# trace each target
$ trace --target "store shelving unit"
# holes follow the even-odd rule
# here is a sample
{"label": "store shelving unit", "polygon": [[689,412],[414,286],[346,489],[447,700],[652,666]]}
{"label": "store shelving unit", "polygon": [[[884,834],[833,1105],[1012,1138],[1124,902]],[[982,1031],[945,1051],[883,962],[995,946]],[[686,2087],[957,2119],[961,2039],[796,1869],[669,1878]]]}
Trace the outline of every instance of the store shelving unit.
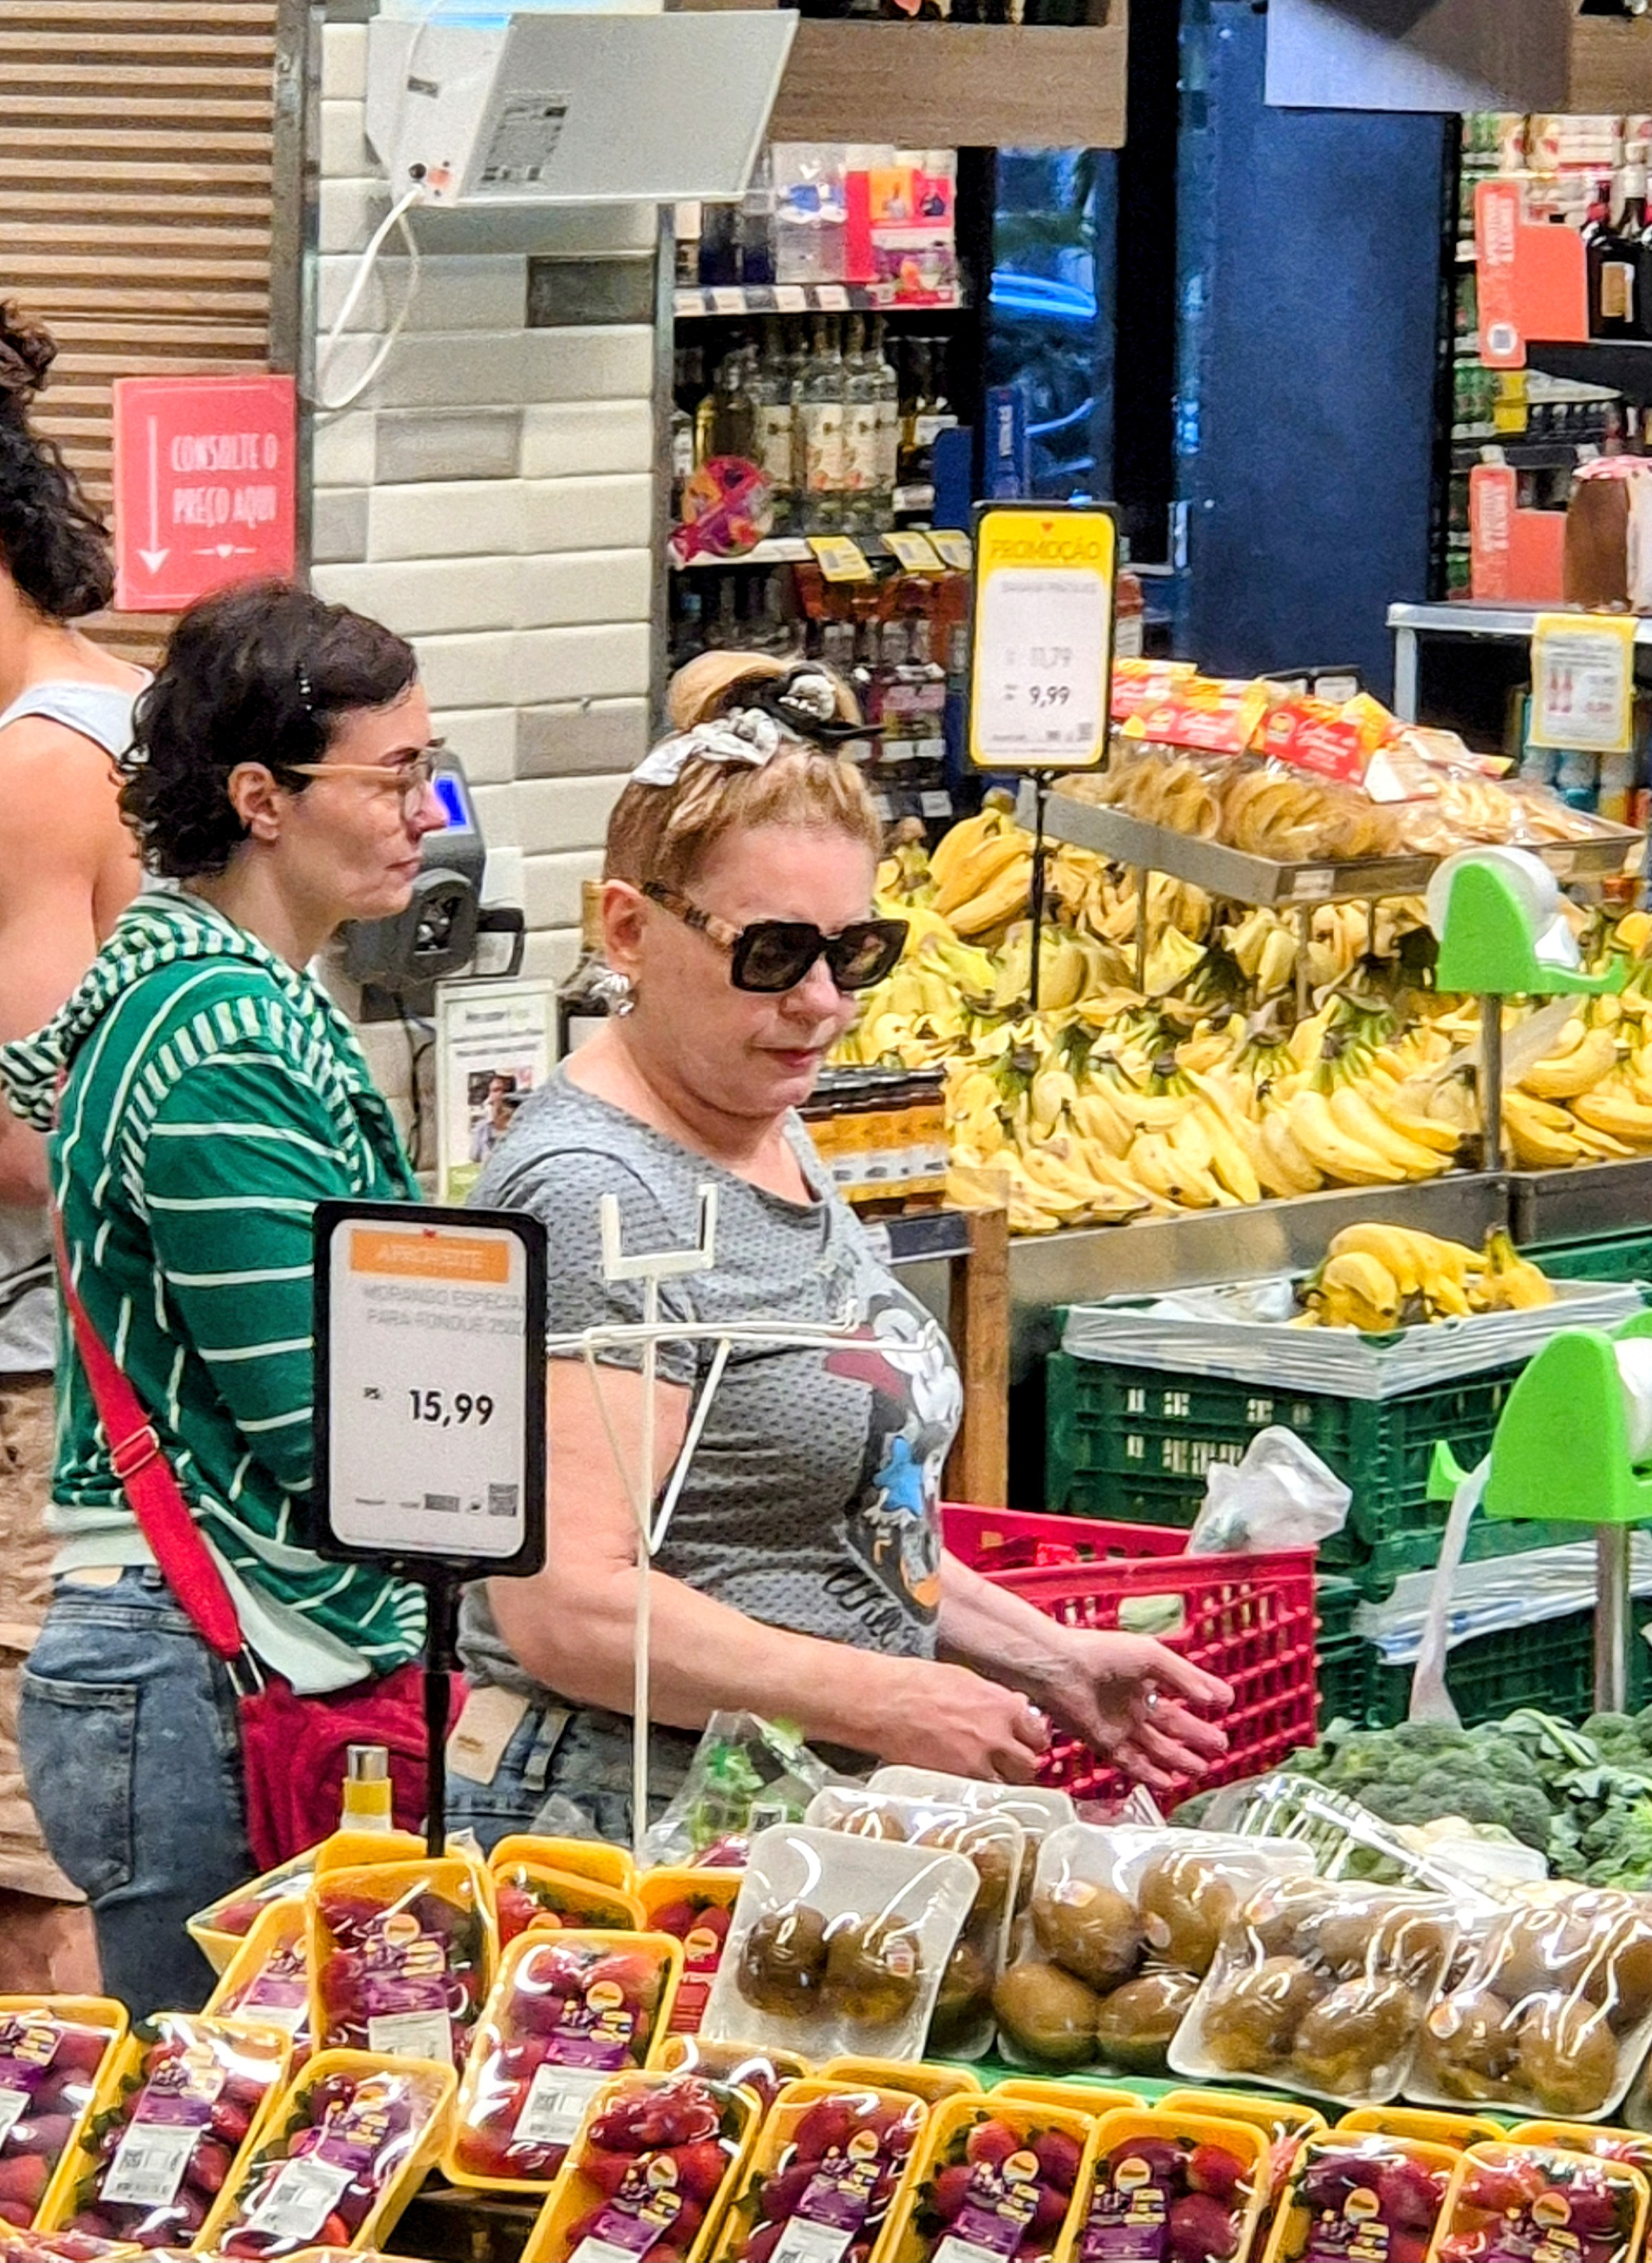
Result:
{"label": "store shelving unit", "polygon": [[898,300],[891,286],[887,288],[844,284],[793,285],[779,284],[679,288],[674,293],[673,311],[677,322],[719,319],[751,319],[777,315],[832,314],[859,312],[920,315],[957,313],[967,303],[961,293],[951,293],[924,300]]}
{"label": "store shelving unit", "polygon": [[[1388,608],[1388,621],[1395,640],[1394,711],[1405,719],[1459,728],[1478,725],[1481,739],[1501,740],[1501,707],[1510,690],[1529,680],[1531,634],[1539,613],[1554,608],[1511,603],[1495,605],[1456,600],[1439,604],[1396,604]],[[1652,683],[1652,617],[1636,621],[1636,675]],[[1466,712],[1461,703],[1472,694],[1486,711],[1477,718]],[[1469,670],[1458,664],[1471,656],[1475,665]],[[1488,701],[1499,711],[1495,722]]]}

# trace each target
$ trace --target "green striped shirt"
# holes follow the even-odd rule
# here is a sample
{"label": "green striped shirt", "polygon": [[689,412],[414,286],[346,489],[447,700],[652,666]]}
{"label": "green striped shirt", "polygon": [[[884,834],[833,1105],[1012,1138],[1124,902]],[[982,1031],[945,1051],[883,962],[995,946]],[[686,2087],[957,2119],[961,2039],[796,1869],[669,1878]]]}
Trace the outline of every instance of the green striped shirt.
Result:
{"label": "green striped shirt", "polygon": [[[324,1688],[415,1656],[423,1638],[423,1594],[363,1567],[327,1564],[295,1544],[296,1500],[311,1485],[313,1385],[311,1221],[321,1198],[417,1199],[417,1188],[349,1025],[312,980],[197,898],[156,894],[134,903],[62,1013],[38,1036],[0,1048],[0,1079],[17,1113],[47,1129],[62,1085],[49,1155],[74,1277],[91,1319],[134,1385],[201,1527],[229,1574],[250,1641],[301,1688]],[[60,1344],[60,1408],[51,1528],[75,1544],[76,1560],[130,1560],[137,1536],[65,1324]]]}

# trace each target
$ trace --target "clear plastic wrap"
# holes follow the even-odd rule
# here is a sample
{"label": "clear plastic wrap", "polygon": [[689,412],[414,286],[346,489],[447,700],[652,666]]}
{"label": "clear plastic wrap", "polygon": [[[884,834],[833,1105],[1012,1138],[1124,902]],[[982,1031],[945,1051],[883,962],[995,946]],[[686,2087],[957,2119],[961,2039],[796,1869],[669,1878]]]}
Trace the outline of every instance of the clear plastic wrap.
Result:
{"label": "clear plastic wrap", "polygon": [[1228,1929],[1169,2054],[1176,2072],[1198,2080],[1245,2077],[1353,2107],[1387,2104],[1405,2088],[1425,2015],[1445,1977],[1458,1927],[1453,1906],[1443,1898],[1375,1885],[1290,1877],[1274,1881],[1252,1896]]}
{"label": "clear plastic wrap", "polygon": [[1267,2194],[1266,2142],[1259,2131],[1245,2123],[1159,2108],[1123,2109],[1104,2115],[1096,2125],[1080,2184],[1081,2206],[1068,2252],[1074,2263],[1245,2263],[1256,2237]]}
{"label": "clear plastic wrap", "polygon": [[317,2055],[278,2101],[249,2163],[226,2183],[199,2245],[220,2254],[271,2263],[315,2245],[366,2251],[388,2237],[438,2151],[456,2081],[451,2066],[332,2050]]}
{"label": "clear plastic wrap", "polygon": [[1053,2071],[1092,2066],[1128,2076],[1167,2074],[1169,2047],[1216,1954],[1223,1930],[1250,1894],[1270,1877],[1306,1875],[1313,1867],[1308,1851],[1284,1842],[1188,1831],[1074,1824],[1049,1834],[1040,1853],[1026,1925],[1018,1942],[1018,1955],[995,1990],[994,2001],[1004,2054],[1014,2064]]}
{"label": "clear plastic wrap", "polygon": [[846,2054],[828,2061],[816,2070],[821,2078],[903,2089],[920,2098],[929,2107],[956,2096],[978,2094],[982,2088],[978,2078],[966,2067],[944,2067],[931,2064],[897,2063]]}
{"label": "clear plastic wrap", "polygon": [[22,2229],[33,2225],[59,2163],[79,2144],[91,2113],[100,2076],[127,2028],[125,2007],[109,1999],[14,1996],[0,1998],[0,2224]]}
{"label": "clear plastic wrap", "polygon": [[961,1854],[845,1836],[805,1826],[779,1826],[755,1838],[727,1943],[701,2026],[710,2038],[797,2050],[814,2061],[851,2050],[897,2060],[920,2056],[947,1963],[978,1891],[979,1875]]}
{"label": "clear plastic wrap", "polygon": [[956,2096],[934,2108],[909,2190],[889,2234],[887,2263],[1049,2263],[1064,2247],[1083,2204],[1078,2184],[1092,2124],[1088,2116],[1065,2108],[992,2096]]}
{"label": "clear plastic wrap", "polygon": [[666,1868],[643,1874],[636,1888],[648,1928],[669,1934],[683,1941],[684,1971],[670,2013],[670,2031],[686,2035],[698,2032],[725,1946],[740,1883],[739,1873],[710,1869]]}
{"label": "clear plastic wrap", "polygon": [[721,2216],[746,2159],[757,2129],[757,2113],[750,2094],[687,2076],[641,2075],[615,2078],[591,2100],[564,2166],[523,2250],[522,2263],[612,2263],[616,2250],[641,2263],[698,2263],[709,2251]]}
{"label": "clear plastic wrap", "polygon": [[906,1766],[887,1766],[873,1771],[867,1787],[873,1791],[933,1799],[962,1806],[973,1813],[1004,1813],[1020,1823],[1026,1840],[1017,1899],[1018,1913],[1030,1898],[1039,1853],[1048,1833],[1078,1819],[1073,1798],[1065,1792],[1037,1786],[1011,1786]]}
{"label": "clear plastic wrap", "polygon": [[204,2015],[164,2013],[137,2024],[103,2068],[91,2114],[77,2145],[62,2155],[40,2212],[40,2223],[54,2230],[64,2227],[149,2249],[196,2244],[217,2199],[260,2134],[286,2078],[292,2043],[284,2033]]}
{"label": "clear plastic wrap", "polygon": [[528,1930],[554,1931],[568,1927],[615,1931],[643,1928],[647,1920],[635,1891],[605,1883],[520,1855],[504,1864],[491,1864],[501,1950]]}
{"label": "clear plastic wrap", "polygon": [[206,2007],[208,2013],[277,2028],[293,2036],[295,2051],[291,2071],[295,2072],[311,2047],[308,1912],[301,1903],[282,1898],[267,1905],[225,1970]]}
{"label": "clear plastic wrap", "polygon": [[[785,2086],[810,2074],[809,2064],[801,2055],[787,2051],[755,2050],[741,2044],[712,2042],[700,2035],[671,2034],[658,2045],[653,2060],[656,2072],[694,2073],[709,2082],[742,2089],[754,2100],[760,2112],[766,2115]],[[891,2071],[884,2068],[879,2079]],[[836,2071],[829,2066],[822,2073]]]}
{"label": "clear plastic wrap", "polygon": [[956,1804],[843,1787],[817,1793],[805,1818],[809,1825],[856,1836],[958,1853],[972,1862],[978,1882],[974,1901],[942,1977],[925,2049],[935,2057],[978,2059],[990,2050],[994,2031],[992,1993],[1005,1963],[1025,1855],[1025,1833],[1015,1818],[1001,1812],[975,1813]]}
{"label": "clear plastic wrap", "polygon": [[1300,2146],[1288,2172],[1265,2253],[1265,2263],[1425,2263],[1458,2156],[1453,2149],[1387,2133],[1337,2130],[1310,2137]]}
{"label": "clear plastic wrap", "polygon": [[682,1946],[663,1934],[567,1933],[521,1938],[510,1948],[478,2028],[459,2096],[453,2136],[445,2154],[444,2171],[454,2183],[544,2188],[559,2171],[590,2099],[616,2073],[645,2066],[656,2042],[664,2035],[682,1966]]}
{"label": "clear plastic wrap", "polygon": [[833,1774],[793,1731],[745,1711],[713,1712],[680,1788],[645,1837],[645,1859],[650,1866],[740,1867],[745,1862],[752,1833],[779,1822],[801,1819],[814,1794],[834,1780]]}
{"label": "clear plastic wrap", "polygon": [[241,1886],[186,1920],[186,1929],[217,1974],[221,1973],[266,1906],[278,1900],[304,1901],[315,1872],[317,1849],[310,1849]]}
{"label": "clear plastic wrap", "polygon": [[1427,2021],[1408,2093],[1420,2102],[1445,2105],[1476,2103],[1553,2120],[1590,2122],[1605,2117],[1621,2103],[1652,2040],[1652,1898],[1626,1892],[1578,1888],[1539,1890],[1518,1906],[1480,1923]]}
{"label": "clear plastic wrap", "polygon": [[1562,2256],[1571,2263],[1626,2263],[1640,2253],[1648,2213],[1648,2188],[1646,2178],[1628,2165],[1558,2150],[1504,2143],[1476,2145],[1457,2159],[1432,2252],[1436,2263],[1547,2263]]}
{"label": "clear plastic wrap", "polygon": [[1168,2091],[1156,2101],[1163,2111],[1186,2114],[1207,2114],[1227,2121],[1236,2121],[1259,2130],[1267,2145],[1265,2169],[1270,2194],[1280,2186],[1305,2137],[1324,2132],[1328,2125],[1322,2114],[1312,2107],[1281,2097],[1268,2097],[1203,2088]]}
{"label": "clear plastic wrap", "polygon": [[446,1857],[419,1862],[392,1862],[335,1870],[317,1877],[309,1897],[313,2032],[321,2045],[460,2064],[492,1979],[496,1954],[491,1878],[465,1860]]}
{"label": "clear plastic wrap", "polygon": [[717,2263],[870,2263],[874,2247],[916,2169],[917,2146],[929,2111],[913,2094],[886,2087],[845,2085],[822,2078],[788,2085],[764,2123],[741,2187],[715,2239]]}

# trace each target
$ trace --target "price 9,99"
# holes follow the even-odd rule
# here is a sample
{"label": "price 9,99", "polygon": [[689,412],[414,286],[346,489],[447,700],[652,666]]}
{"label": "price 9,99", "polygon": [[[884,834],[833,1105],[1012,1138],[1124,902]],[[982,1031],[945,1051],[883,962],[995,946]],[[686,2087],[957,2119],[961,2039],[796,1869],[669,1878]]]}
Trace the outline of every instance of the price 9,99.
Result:
{"label": "price 9,99", "polygon": [[409,1390],[412,1420],[445,1428],[466,1424],[484,1426],[493,1418],[494,1400],[485,1394],[472,1395],[463,1392],[447,1394],[437,1390]]}

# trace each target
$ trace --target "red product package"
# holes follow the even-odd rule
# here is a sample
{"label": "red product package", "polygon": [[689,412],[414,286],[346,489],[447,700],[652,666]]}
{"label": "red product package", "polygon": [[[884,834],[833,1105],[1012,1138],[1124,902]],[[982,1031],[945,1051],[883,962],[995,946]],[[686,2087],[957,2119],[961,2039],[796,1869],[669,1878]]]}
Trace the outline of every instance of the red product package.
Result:
{"label": "red product package", "polygon": [[682,1963],[682,1945],[664,1934],[562,1933],[547,1937],[531,1933],[511,1946],[481,2027],[460,2093],[456,2127],[444,2166],[456,2182],[548,2184],[559,2170],[591,2097],[614,2074],[645,2065],[656,2040],[665,2034]]}
{"label": "red product package", "polygon": [[431,2063],[376,2061],[367,2054],[333,2050],[318,2056],[278,2105],[264,2142],[227,2193],[207,2226],[206,2239],[216,2252],[250,2259],[282,2259],[314,2244],[337,2247],[369,2246],[387,2233],[423,2177],[456,2086],[452,2069]]}
{"label": "red product package", "polygon": [[108,2052],[125,2033],[127,2014],[112,1999],[60,1999],[47,2002],[18,1998],[0,1999],[0,2223],[27,2228],[42,2205],[53,2172],[80,2129]]}
{"label": "red product package", "polygon": [[615,2250],[639,2263],[695,2263],[738,2171],[757,2116],[747,2095],[689,2077],[641,2076],[616,2079],[593,2100],[568,2162],[524,2251],[523,2263],[614,2263]]}
{"label": "red product package", "polygon": [[866,2263],[898,2197],[927,2113],[917,2098],[897,2091],[838,2085],[822,2079],[788,2085],[763,2129],[756,2158],[719,2245],[720,2263]]}
{"label": "red product package", "polygon": [[100,2238],[129,2242],[146,2248],[191,2245],[256,2133],[261,2115],[285,2078],[290,2050],[289,2039],[278,2032],[196,2015],[165,2014],[134,2027],[120,2057],[113,2097],[104,2097],[83,2136],[79,2157],[65,2163],[47,2214],[57,2223]]}
{"label": "red product package", "polygon": [[328,1873],[318,1878],[311,1892],[312,2027],[320,2045],[460,2064],[490,1983],[495,1959],[494,1920],[482,1875],[462,1860],[446,1857],[427,1862],[384,1863]]}

